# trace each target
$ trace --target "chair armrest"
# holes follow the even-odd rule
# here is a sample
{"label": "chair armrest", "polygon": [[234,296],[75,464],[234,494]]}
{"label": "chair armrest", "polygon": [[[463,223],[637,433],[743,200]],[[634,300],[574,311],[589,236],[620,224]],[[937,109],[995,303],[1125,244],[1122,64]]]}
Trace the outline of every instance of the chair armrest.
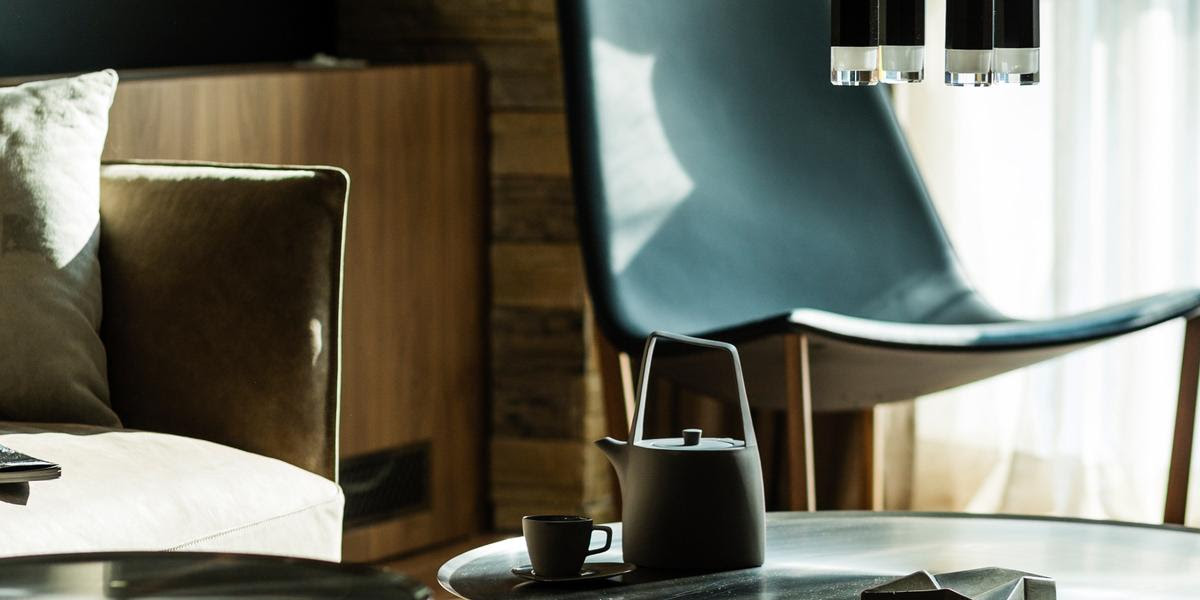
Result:
{"label": "chair armrest", "polygon": [[105,311],[101,332],[107,350],[111,403],[126,427],[201,438],[276,458],[336,480],[339,394],[341,269],[348,177],[342,170],[324,167],[281,167],[195,163],[124,162],[105,164],[102,169],[100,257]]}

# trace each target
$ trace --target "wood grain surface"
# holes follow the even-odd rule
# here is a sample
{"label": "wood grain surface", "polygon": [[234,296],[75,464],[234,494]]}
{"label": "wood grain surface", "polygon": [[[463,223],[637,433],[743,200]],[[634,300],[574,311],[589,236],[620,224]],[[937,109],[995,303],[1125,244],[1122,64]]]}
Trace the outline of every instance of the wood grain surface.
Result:
{"label": "wood grain surface", "polygon": [[335,165],[347,170],[351,178],[344,287],[341,458],[432,439],[432,508],[374,526],[350,530],[345,539],[345,560],[375,559],[475,532],[480,527],[486,332],[486,234],[484,126],[478,69],[465,64],[341,70],[301,70],[141,80],[120,84],[114,104],[105,159],[156,158],[262,163]]}
{"label": "wood grain surface", "polygon": [[[587,513],[601,519],[612,518],[611,471],[591,442],[605,431],[598,364],[585,333],[593,326],[586,307],[583,268],[579,252],[570,179],[555,0],[362,0],[339,3],[338,54],[378,61],[471,61],[481,65],[486,88],[491,214],[492,343],[491,391],[493,471],[490,481],[493,523],[499,528],[516,530],[521,514],[552,512]],[[540,461],[537,468],[518,473],[502,465],[518,463],[531,449],[552,454],[564,446],[583,463]],[[558,485],[559,480],[576,482],[570,486]]]}

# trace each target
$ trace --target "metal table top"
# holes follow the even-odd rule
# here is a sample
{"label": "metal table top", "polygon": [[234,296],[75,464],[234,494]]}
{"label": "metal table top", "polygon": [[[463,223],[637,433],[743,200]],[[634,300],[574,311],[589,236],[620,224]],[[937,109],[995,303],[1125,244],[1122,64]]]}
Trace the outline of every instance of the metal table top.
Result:
{"label": "metal table top", "polygon": [[[508,598],[624,599],[703,598],[744,599],[773,598],[847,600],[857,599],[860,592],[890,579],[923,569],[935,573],[994,566],[1010,568],[1053,577],[1057,582],[1057,597],[1064,600],[1200,598],[1200,529],[1064,519],[953,514],[843,512],[812,513],[770,513],[767,518],[767,561],[761,568],[715,573],[685,573],[642,569],[614,579],[566,585],[550,585],[525,581],[509,573],[513,566],[528,564],[523,538],[513,538],[468,551],[444,564],[437,575],[442,586],[461,597],[476,600]],[[596,562],[621,562],[619,523],[614,525],[613,550],[588,558]],[[695,543],[704,544],[703,526],[696,527]]]}
{"label": "metal table top", "polygon": [[0,560],[0,598],[69,598],[73,600],[112,598],[218,598],[224,599],[307,598],[426,600],[431,596],[428,588],[404,575],[370,567],[285,557],[195,552],[111,552],[107,553],[28,556]]}

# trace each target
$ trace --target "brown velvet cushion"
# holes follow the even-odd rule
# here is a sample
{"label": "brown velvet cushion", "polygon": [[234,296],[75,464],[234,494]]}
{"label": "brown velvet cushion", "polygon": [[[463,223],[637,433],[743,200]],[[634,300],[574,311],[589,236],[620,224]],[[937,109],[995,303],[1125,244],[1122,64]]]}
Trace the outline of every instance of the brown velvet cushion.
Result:
{"label": "brown velvet cushion", "polygon": [[108,351],[112,405],[128,427],[198,437],[281,459],[332,478],[335,474],[342,236],[348,180],[344,172],[333,168],[240,167],[199,164],[116,163],[102,167],[101,208],[101,259],[106,313],[101,332]]}

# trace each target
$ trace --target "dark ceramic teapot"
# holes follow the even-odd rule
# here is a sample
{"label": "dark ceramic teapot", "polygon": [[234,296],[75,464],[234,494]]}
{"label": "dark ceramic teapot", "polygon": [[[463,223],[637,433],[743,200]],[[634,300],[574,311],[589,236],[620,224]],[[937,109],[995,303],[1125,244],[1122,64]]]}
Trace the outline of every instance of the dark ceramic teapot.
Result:
{"label": "dark ceramic teapot", "polygon": [[[727,570],[760,566],[764,562],[765,510],[761,465],[737,350],[730,344],[656,331],[648,337],[640,368],[638,400],[628,442],[607,438],[596,442],[612,463],[619,477],[623,503],[623,527],[622,540],[624,560],[642,567],[705,570]],[[684,429],[680,438],[642,439],[645,404],[653,352],[658,339],[723,350],[731,355],[738,389],[744,440],[704,437],[699,429]]]}

